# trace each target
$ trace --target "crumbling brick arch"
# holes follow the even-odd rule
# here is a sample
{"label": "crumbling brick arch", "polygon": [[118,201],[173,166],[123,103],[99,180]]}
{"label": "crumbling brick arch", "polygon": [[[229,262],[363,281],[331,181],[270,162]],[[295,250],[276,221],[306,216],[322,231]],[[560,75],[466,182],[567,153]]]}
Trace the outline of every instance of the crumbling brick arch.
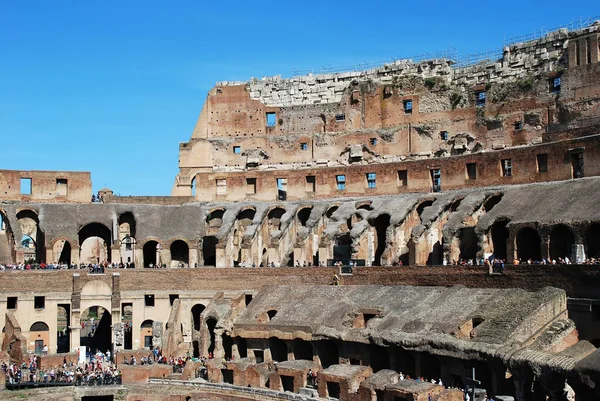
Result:
{"label": "crumbling brick arch", "polygon": [[170,252],[170,259],[171,267],[176,267],[175,265],[182,267],[189,267],[189,253],[193,246],[188,240],[181,238],[177,238],[172,240],[168,244],[168,248]]}
{"label": "crumbling brick arch", "polygon": [[275,206],[268,211],[267,216],[269,231],[276,230],[281,230],[281,217],[286,213],[286,209],[282,206]]}
{"label": "crumbling brick arch", "polygon": [[31,251],[31,242],[33,244],[35,259],[36,262],[40,262],[45,260],[45,239],[44,232],[40,229],[38,211],[31,208],[28,208],[20,208],[16,215],[21,233],[21,237],[17,245],[22,248],[27,254],[23,257],[26,259],[30,259]]}
{"label": "crumbling brick arch", "polygon": [[308,206],[300,206],[296,214],[297,221],[300,222],[301,227],[306,227],[307,223],[309,219],[313,209],[313,208],[312,204]]}
{"label": "crumbling brick arch", "polygon": [[[99,222],[88,222],[79,229],[78,234],[78,240],[80,257],[80,261],[85,262],[102,262],[105,260],[109,262],[111,261],[111,248],[113,244],[112,239],[112,230],[104,224]],[[95,239],[101,239],[104,243],[105,249],[103,251],[101,243],[99,249],[95,250],[93,243],[91,249],[86,249],[86,241],[91,239],[94,239],[94,241],[99,242]],[[82,249],[85,252],[82,256]]]}
{"label": "crumbling brick arch", "polygon": [[137,243],[142,250],[142,264],[145,268],[150,267],[154,267],[162,264],[161,257],[161,250],[164,249],[164,245],[163,241],[155,237],[148,237]]}
{"label": "crumbling brick arch", "polygon": [[71,254],[73,247],[72,243],[76,243],[76,241],[69,238],[65,236],[59,236],[48,242],[51,244],[52,250],[53,260],[48,260],[48,262],[63,263],[70,265],[72,261]]}

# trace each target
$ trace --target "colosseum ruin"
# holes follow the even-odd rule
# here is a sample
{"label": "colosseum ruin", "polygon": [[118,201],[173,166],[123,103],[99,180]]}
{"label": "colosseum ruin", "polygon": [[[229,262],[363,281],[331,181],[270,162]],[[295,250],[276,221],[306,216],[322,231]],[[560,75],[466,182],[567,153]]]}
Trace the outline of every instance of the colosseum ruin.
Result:
{"label": "colosseum ruin", "polygon": [[[0,170],[0,324],[3,328],[0,358],[6,368],[0,375],[0,399],[92,400],[218,400],[463,401],[466,389],[475,400],[600,400],[600,173],[600,20],[578,30],[561,29],[531,41],[507,45],[495,59],[466,65],[451,59],[400,60],[368,70],[298,76],[254,78],[246,82],[218,82],[208,94],[189,142],[179,144],[179,170],[170,196],[117,196],[107,187],[93,194],[90,172]],[[98,351],[121,372],[120,384],[75,387],[76,379],[50,377],[96,357]],[[156,363],[158,351],[171,363]]]}

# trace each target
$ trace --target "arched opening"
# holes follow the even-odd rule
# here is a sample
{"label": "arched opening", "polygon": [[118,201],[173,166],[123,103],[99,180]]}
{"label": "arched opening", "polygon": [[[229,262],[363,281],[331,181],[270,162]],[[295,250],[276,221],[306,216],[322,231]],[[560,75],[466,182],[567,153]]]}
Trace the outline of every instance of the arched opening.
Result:
{"label": "arched opening", "polygon": [[70,304],[57,304],[57,353],[65,353],[70,351],[70,330],[69,326],[70,316]]}
{"label": "arched opening", "polygon": [[434,380],[438,381],[441,377],[441,364],[440,360],[436,357],[430,354],[426,353],[421,353],[421,374],[427,381]]}
{"label": "arched opening", "polygon": [[336,245],[334,245],[333,253],[333,257],[334,261],[341,261],[346,264],[351,259],[352,241],[351,237],[348,233],[339,235],[336,239]]}
{"label": "arched opening", "polygon": [[190,183],[191,189],[191,196],[195,197],[196,195],[196,177],[195,175],[191,181],[191,185]]}
{"label": "arched opening", "polygon": [[59,240],[54,243],[53,248],[53,254],[56,262],[60,264],[64,264],[71,265],[71,254],[72,248],[70,242],[66,240]]}
{"label": "arched opening", "polygon": [[222,209],[215,209],[208,214],[206,218],[206,222],[209,230],[212,229],[218,229],[222,226],[222,222],[223,216],[225,211]]}
{"label": "arched opening", "polygon": [[330,340],[322,340],[315,343],[317,351],[317,354],[323,367],[326,368],[332,365],[339,363],[339,354],[338,347],[336,343]]}
{"label": "arched opening", "polygon": [[491,196],[486,199],[483,206],[484,210],[488,213],[502,200],[503,194],[497,194]]}
{"label": "arched opening", "polygon": [[254,208],[247,208],[240,212],[237,217],[237,220],[239,220],[242,226],[246,227],[249,226],[254,218],[256,212]]}
{"label": "arched opening", "polygon": [[563,225],[555,225],[551,231],[550,236],[549,250],[550,258],[555,259],[569,257],[570,259],[572,252],[572,247],[575,243],[575,238],[573,233],[567,226]]}
{"label": "arched opening", "polygon": [[419,218],[420,219],[425,208],[430,206],[433,204],[434,200],[426,200],[422,202],[417,206],[416,211]]}
{"label": "arched opening", "polygon": [[449,209],[450,213],[452,213],[456,211],[458,209],[464,198],[459,198],[455,200],[454,200],[452,204],[451,204]]}
{"label": "arched opening", "polygon": [[205,305],[201,304],[196,304],[191,308],[192,320],[194,330],[200,330],[201,326],[201,316],[202,312],[206,309]]}
{"label": "arched opening", "polygon": [[280,362],[287,361],[287,347],[286,343],[282,340],[274,337],[269,338],[269,347],[271,352],[271,356],[273,361]]}
{"label": "arched opening", "polygon": [[382,264],[381,258],[387,246],[387,230],[389,226],[390,222],[390,214],[382,214],[375,219],[371,224],[375,227],[376,235],[376,247],[373,264],[375,266],[381,266]]}
{"label": "arched opening", "polygon": [[240,358],[246,358],[247,356],[247,342],[245,338],[240,337],[236,337],[235,340],[236,345],[237,343],[237,347],[238,353]]}
{"label": "arched opening", "polygon": [[30,328],[30,333],[29,344],[34,343],[34,352],[37,354],[42,354],[44,346],[49,345],[49,326],[44,322],[39,321],[32,324]]}
{"label": "arched opening", "polygon": [[119,238],[121,239],[127,236],[136,237],[136,221],[134,216],[132,212],[126,212],[119,215],[118,219],[119,231]]}
{"label": "arched opening", "polygon": [[172,243],[170,247],[171,259],[171,267],[187,267],[189,263],[189,249],[188,245],[185,241],[181,240],[177,240]]}
{"label": "arched opening", "polygon": [[218,242],[217,237],[213,236],[204,236],[202,243],[202,252],[205,266],[216,266],[216,246]]}
{"label": "arched opening", "polygon": [[159,250],[159,242],[151,240],[145,243],[143,247],[143,263],[145,268],[158,267],[160,261]]}
{"label": "arched opening", "polygon": [[111,343],[112,336],[111,330],[112,320],[111,315],[107,310],[100,306],[91,306],[82,312],[80,319],[81,324],[80,337],[80,343],[82,346],[86,346],[86,350],[93,354],[100,351],[105,353],[108,350],[112,350]]}
{"label": "arched opening", "polygon": [[213,354],[214,354],[215,345],[215,328],[217,324],[217,320],[213,318],[207,318],[206,323],[209,334],[208,353]]}
{"label": "arched opening", "polygon": [[35,240],[31,236],[27,235],[23,235],[21,241],[21,246],[24,253],[24,262],[29,263],[39,262],[39,259],[37,258],[36,245]]}
{"label": "arched opening", "polygon": [[143,321],[140,327],[140,345],[147,349],[152,349],[153,327],[153,320],[148,320]]}
{"label": "arched opening", "polygon": [[100,263],[106,261],[110,262],[111,258],[110,245],[111,247],[111,230],[101,223],[89,223],[80,229],[78,236],[80,247],[80,261],[84,263]]}
{"label": "arched opening", "polygon": [[19,211],[16,215],[21,230],[22,236],[20,244],[24,254],[24,260],[31,262],[39,262],[45,260],[45,240],[44,235],[39,226],[39,219],[37,213],[32,210],[27,209]]}
{"label": "arched opening", "polygon": [[525,261],[529,259],[536,261],[541,260],[541,242],[540,237],[538,233],[535,229],[529,227],[525,227],[520,230],[517,234],[516,239],[517,253],[517,257],[522,260]]}
{"label": "arched opening", "polygon": [[313,348],[311,343],[307,341],[300,339],[294,339],[292,344],[293,348],[294,360],[313,360]]}
{"label": "arched opening", "polygon": [[370,364],[374,372],[378,372],[378,371],[386,369],[390,369],[390,358],[388,352],[389,349],[376,345],[371,345],[369,354],[370,358]]}
{"label": "arched opening", "polygon": [[285,209],[284,209],[280,207],[277,207],[273,209],[268,213],[268,223],[269,229],[270,231],[279,230],[281,229],[281,219],[282,217],[285,213]]}
{"label": "arched opening", "polygon": [[298,221],[300,222],[301,226],[306,227],[306,225],[312,211],[312,207],[304,207],[299,210],[297,214]]}
{"label": "arched opening", "polygon": [[509,232],[507,228],[508,220],[497,220],[492,226],[490,231],[492,240],[493,247],[493,251],[495,258],[505,260],[507,259],[507,241],[509,237]]}
{"label": "arched opening", "polygon": [[475,260],[478,248],[478,240],[477,236],[473,227],[461,228],[459,232],[460,248],[460,258],[464,260]]}
{"label": "arched opening", "polygon": [[600,258],[600,223],[594,223],[589,226],[586,232],[585,236],[587,248],[587,257],[592,258]]}
{"label": "arched opening", "polygon": [[329,219],[331,219],[333,214],[338,210],[338,206],[333,206],[329,208],[326,213],[326,217]]}

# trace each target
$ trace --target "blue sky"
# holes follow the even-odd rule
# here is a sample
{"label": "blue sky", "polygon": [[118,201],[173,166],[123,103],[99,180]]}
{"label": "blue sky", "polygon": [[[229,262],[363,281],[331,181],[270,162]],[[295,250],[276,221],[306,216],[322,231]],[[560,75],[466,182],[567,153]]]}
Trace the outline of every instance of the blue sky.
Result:
{"label": "blue sky", "polygon": [[331,2],[306,0],[270,2],[252,1],[61,1],[0,0],[0,136],[2,151],[0,169],[91,171],[94,191],[106,186],[123,195],[169,195],[177,171],[178,144],[189,140],[207,93],[216,81],[275,75],[291,76],[294,70],[318,70],[323,66],[340,67],[364,62],[371,63],[456,48],[461,54],[500,49],[507,38],[568,24],[572,21],[600,15],[597,0],[570,3],[551,1],[538,2],[508,1],[451,2],[355,1]]}

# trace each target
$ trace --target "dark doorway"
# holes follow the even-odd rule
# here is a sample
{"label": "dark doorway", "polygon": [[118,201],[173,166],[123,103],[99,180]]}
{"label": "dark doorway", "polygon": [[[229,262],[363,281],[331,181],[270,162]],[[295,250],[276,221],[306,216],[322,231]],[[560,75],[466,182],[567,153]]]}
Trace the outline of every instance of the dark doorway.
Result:
{"label": "dark doorway", "polygon": [[230,360],[232,357],[233,342],[232,338],[228,335],[223,333],[222,337],[222,341],[225,357],[226,360]]}
{"label": "dark doorway", "polygon": [[70,304],[57,304],[57,330],[58,334],[57,343],[57,353],[66,353],[70,351]]}
{"label": "dark doorway", "polygon": [[538,233],[535,229],[528,227],[520,229],[516,237],[517,253],[517,257],[522,260],[525,261],[529,259],[536,261],[541,260],[541,242],[540,237]]}
{"label": "dark doorway", "polygon": [[209,339],[210,337],[208,348],[208,353],[214,353],[215,345],[215,331],[214,331],[217,324],[217,320],[213,318],[209,318],[206,322],[209,333]]}
{"label": "dark doorway", "polygon": [[433,379],[437,381],[441,378],[441,364],[438,358],[432,355],[425,353],[421,353],[421,375],[428,381]]}
{"label": "dark doorway", "polygon": [[287,347],[286,343],[282,340],[274,337],[269,338],[269,345],[271,353],[272,360],[278,362],[287,361]]}
{"label": "dark doorway", "polygon": [[340,395],[340,387],[339,383],[335,382],[331,382],[327,381],[327,387],[328,397],[333,398],[339,399]]}
{"label": "dark doorway", "polygon": [[338,347],[336,343],[330,340],[324,340],[316,342],[317,353],[321,362],[321,365],[325,368],[335,364],[339,364],[339,354]]}
{"label": "dark doorway", "polygon": [[386,249],[387,243],[387,229],[390,223],[390,214],[382,214],[375,219],[372,223],[375,228],[376,232],[376,247],[373,264],[375,266],[382,266],[381,257]]}
{"label": "dark doorway", "polygon": [[237,337],[235,338],[235,342],[237,345],[238,353],[240,358],[246,358],[247,356],[247,343],[245,338]]}
{"label": "dark doorway", "polygon": [[507,241],[509,237],[509,232],[507,228],[508,220],[499,220],[494,222],[491,228],[491,234],[493,246],[494,254],[495,258],[500,259],[507,260]]}
{"label": "dark doorway", "polygon": [[205,306],[202,304],[197,304],[192,307],[191,311],[192,315],[193,323],[194,330],[200,330],[201,325],[200,321],[201,313],[205,310]]}
{"label": "dark doorway", "polygon": [[473,227],[462,228],[459,232],[460,246],[460,259],[467,260],[471,259],[475,261],[478,248],[478,240],[477,236]]}
{"label": "dark doorway", "polygon": [[170,247],[171,257],[171,261],[177,263],[181,267],[187,266],[189,263],[189,248],[187,243],[182,240],[177,240],[172,243]]}
{"label": "dark doorway", "polygon": [[594,223],[586,230],[586,234],[587,256],[589,258],[600,258],[600,223]]}
{"label": "dark doorway", "polygon": [[71,244],[67,241],[65,241],[60,254],[59,257],[58,262],[62,264],[63,263],[69,265],[71,264]]}
{"label": "dark doorway", "polygon": [[112,323],[111,314],[105,309],[99,306],[92,306],[83,312],[82,315],[81,320],[85,325],[81,331],[80,344],[86,346],[86,349],[91,353],[96,353],[98,350],[104,353],[108,350],[112,350],[111,344],[112,336],[111,327]]}
{"label": "dark doorway", "polygon": [[[104,242],[106,247],[106,257],[108,262],[112,261],[111,260],[111,254],[112,234],[110,229],[104,225],[99,223],[90,223],[81,228],[78,234],[78,238],[80,247],[82,247],[87,238],[97,237],[101,238]],[[97,262],[103,262],[98,260]]]}
{"label": "dark doorway", "polygon": [[131,350],[133,342],[132,335],[132,325],[133,303],[122,303],[121,308],[122,323],[124,326],[124,349],[128,349]]}
{"label": "dark doorway", "polygon": [[297,215],[298,220],[303,227],[305,227],[310,216],[312,209],[313,208],[306,207],[301,209],[300,210]]}
{"label": "dark doorway", "polygon": [[498,195],[493,195],[488,198],[484,203],[484,210],[488,213],[502,200],[503,194],[496,194]]}
{"label": "dark doorway", "polygon": [[572,252],[572,247],[575,242],[575,238],[573,233],[567,226],[563,225],[558,225],[552,228],[550,235],[550,250],[549,248],[550,258],[555,259],[569,257],[570,259]]}
{"label": "dark doorway", "polygon": [[433,246],[432,250],[429,255],[426,264],[429,265],[441,265],[443,262],[443,245],[441,241],[436,241]]}
{"label": "dark doorway", "polygon": [[295,360],[313,360],[313,349],[311,343],[301,339],[293,339],[293,351]]}
{"label": "dark doorway", "polygon": [[342,261],[346,264],[351,258],[351,248],[352,240],[349,234],[342,234],[336,238],[336,245],[334,245],[333,253],[333,257],[334,261]]}
{"label": "dark doorway", "polygon": [[283,389],[284,392],[294,392],[294,376],[290,376],[280,375]]}
{"label": "dark doorway", "polygon": [[398,372],[403,372],[414,378],[416,374],[415,372],[416,364],[415,359],[413,354],[401,348],[396,347],[393,352],[394,354],[394,369]]}
{"label": "dark doorway", "polygon": [[390,369],[390,365],[389,360],[390,360],[388,352],[389,348],[385,348],[380,346],[375,345],[371,345],[370,351],[370,364],[373,370],[373,372],[377,372],[384,369]]}
{"label": "dark doorway", "polygon": [[225,369],[221,369],[221,371],[223,378],[223,382],[226,383],[234,385],[234,378],[233,371],[231,370]]}
{"label": "dark doorway", "polygon": [[219,240],[214,236],[207,236],[203,238],[202,245],[202,252],[204,261],[204,265],[209,266],[216,266],[216,246]]}
{"label": "dark doorway", "polygon": [[82,396],[81,400],[84,401],[112,401],[114,400],[114,396],[112,395],[100,395],[96,396]]}
{"label": "dark doorway", "polygon": [[156,267],[157,263],[157,253],[158,241],[149,241],[144,244],[143,249],[143,263],[144,267]]}

